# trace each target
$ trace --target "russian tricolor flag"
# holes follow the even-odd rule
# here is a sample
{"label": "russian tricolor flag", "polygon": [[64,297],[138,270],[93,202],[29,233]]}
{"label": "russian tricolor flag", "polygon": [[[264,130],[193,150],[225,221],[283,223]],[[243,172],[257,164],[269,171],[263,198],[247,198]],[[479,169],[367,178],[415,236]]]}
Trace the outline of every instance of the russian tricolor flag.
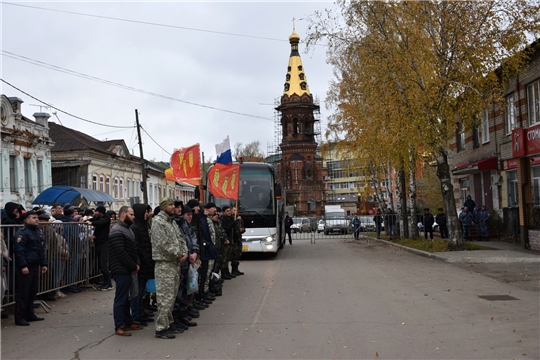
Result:
{"label": "russian tricolor flag", "polygon": [[227,137],[222,143],[218,143],[215,147],[216,147],[217,159],[217,163],[225,165],[228,165],[232,164],[232,155],[231,153],[229,137],[227,135]]}

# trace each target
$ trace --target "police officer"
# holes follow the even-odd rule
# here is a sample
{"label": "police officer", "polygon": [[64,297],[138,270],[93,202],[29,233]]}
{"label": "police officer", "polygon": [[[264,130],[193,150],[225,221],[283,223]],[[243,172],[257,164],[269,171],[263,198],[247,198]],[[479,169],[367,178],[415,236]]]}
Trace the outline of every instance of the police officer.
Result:
{"label": "police officer", "polygon": [[38,289],[39,272],[44,273],[47,271],[47,261],[45,251],[45,240],[39,225],[39,221],[38,214],[34,211],[30,211],[23,214],[24,227],[15,233],[14,253],[16,268],[16,281],[17,285],[15,319],[15,324],[21,326],[28,326],[29,322],[45,320],[38,316],[34,313],[33,305]]}

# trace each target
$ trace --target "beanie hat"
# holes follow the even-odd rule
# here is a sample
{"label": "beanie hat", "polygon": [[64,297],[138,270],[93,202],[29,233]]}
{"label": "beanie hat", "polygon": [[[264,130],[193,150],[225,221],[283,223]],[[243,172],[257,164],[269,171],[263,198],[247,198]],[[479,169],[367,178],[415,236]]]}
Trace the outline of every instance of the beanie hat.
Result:
{"label": "beanie hat", "polygon": [[158,206],[154,209],[153,213],[155,217],[161,210],[160,206]]}
{"label": "beanie hat", "polygon": [[229,208],[231,207],[226,205],[222,207],[222,212],[224,212],[228,209],[231,209]]}
{"label": "beanie hat", "polygon": [[187,214],[192,212],[192,208],[187,205],[185,205],[184,204],[183,209],[182,213],[184,214]]}
{"label": "beanie hat", "polygon": [[205,209],[209,209],[213,207],[216,208],[217,208],[216,204],[212,202],[208,202],[205,206],[204,204]]}
{"label": "beanie hat", "polygon": [[187,203],[187,207],[188,205],[192,210],[195,207],[199,206],[199,202],[197,200],[193,199],[192,199]]}
{"label": "beanie hat", "polygon": [[163,209],[167,206],[170,205],[174,205],[174,201],[170,198],[163,198],[160,203],[159,205],[161,209]]}
{"label": "beanie hat", "polygon": [[101,214],[105,214],[106,212],[106,208],[103,206],[98,206],[95,210],[96,212],[100,212]]}

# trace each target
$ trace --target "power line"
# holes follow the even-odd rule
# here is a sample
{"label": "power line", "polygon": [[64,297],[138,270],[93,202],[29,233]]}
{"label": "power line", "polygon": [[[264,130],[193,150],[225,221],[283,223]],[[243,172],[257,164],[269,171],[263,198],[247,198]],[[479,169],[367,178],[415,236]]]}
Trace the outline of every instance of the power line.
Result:
{"label": "power line", "polygon": [[120,126],[104,124],[85,119],[62,110],[54,106],[35,97],[15,86],[5,80],[1,78],[0,77],[0,81],[1,81],[7,85],[8,85],[29,97],[46,105],[54,109],[74,118],[90,123],[106,127],[115,128],[130,129],[134,127],[135,126]]}
{"label": "power line", "polygon": [[260,116],[244,113],[234,111],[196,103],[160,94],[145,90],[132,87],[82,73],[67,69],[23,56],[5,50],[1,50],[3,56],[9,57],[13,59],[29,63],[37,66],[41,66],[53,70],[72,75],[113,86],[132,91],[165,99],[180,102],[182,103],[214,110],[248,117],[261,119],[269,121],[273,121],[272,119]]}
{"label": "power line", "polygon": [[172,155],[172,154],[163,148],[157,141],[153,139],[151,135],[145,130],[146,129],[142,127],[142,125],[141,124],[141,129],[148,135],[153,142],[165,152],[170,155]]}
{"label": "power line", "polygon": [[141,24],[161,27],[178,29],[201,32],[233,36],[275,41],[283,42],[288,41],[283,39],[272,38],[241,34],[202,29],[186,27],[142,21],[127,19],[106,16],[89,14],[82,13],[69,11],[46,8],[27,5],[18,4],[14,3],[3,2],[3,4],[49,11],[56,12],[64,13],[82,16],[92,17],[125,22]]}
{"label": "power line", "polygon": [[[113,133],[121,132],[126,130],[128,129],[119,129],[121,130],[116,130],[108,132],[92,135],[89,136],[94,137],[95,137],[103,135],[105,135]],[[133,129],[135,128],[134,126]]]}

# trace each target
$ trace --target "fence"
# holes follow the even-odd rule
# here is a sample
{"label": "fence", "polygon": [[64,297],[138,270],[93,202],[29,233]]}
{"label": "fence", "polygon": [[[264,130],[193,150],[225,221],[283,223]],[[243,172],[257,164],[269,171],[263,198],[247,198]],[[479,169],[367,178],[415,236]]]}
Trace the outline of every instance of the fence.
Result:
{"label": "fence", "polygon": [[[90,286],[90,280],[101,275],[94,249],[93,242],[89,237],[93,230],[92,226],[82,223],[40,223],[45,242],[45,251],[48,263],[48,272],[39,276],[38,295],[49,293],[72,285],[83,284]],[[1,261],[4,272],[5,294],[2,298],[2,307],[15,303],[16,289],[16,272],[17,266],[15,257],[13,253],[13,245],[16,240],[15,233],[24,226],[21,225],[0,225],[2,236],[2,252]]]}

